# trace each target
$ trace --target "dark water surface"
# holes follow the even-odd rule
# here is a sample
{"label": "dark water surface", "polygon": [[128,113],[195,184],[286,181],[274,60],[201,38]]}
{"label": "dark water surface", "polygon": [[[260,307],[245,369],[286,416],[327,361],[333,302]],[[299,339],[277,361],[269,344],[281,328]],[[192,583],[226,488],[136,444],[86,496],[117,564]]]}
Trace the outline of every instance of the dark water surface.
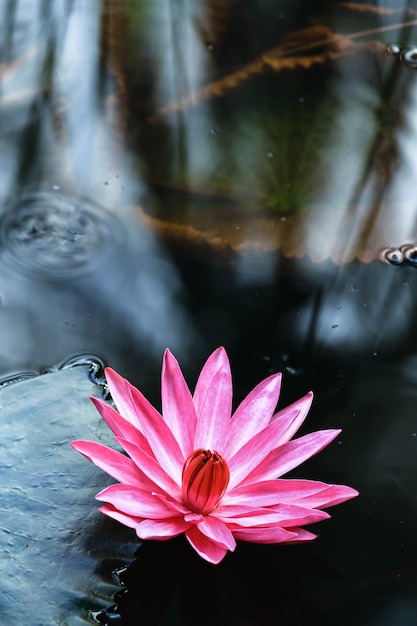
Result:
{"label": "dark water surface", "polygon": [[[306,625],[409,626],[417,623],[417,219],[417,2],[377,3],[209,0],[5,1],[0,4],[0,380],[31,379],[3,387],[0,450],[0,552],[3,580],[0,590],[0,623],[38,626],[87,623],[172,626],[216,623],[235,626]],[[133,559],[137,544],[131,532],[97,514],[94,494],[105,479],[66,445],[73,438],[105,437],[87,400],[91,390],[84,367],[38,375],[77,358],[96,357],[125,375],[158,405],[160,367],[164,348],[172,349],[192,386],[207,355],[221,344],[227,348],[234,377],[236,403],[261,379],[278,370],[285,374],[281,407],[312,389],[316,397],[304,430],[343,427],[340,439],[298,471],[299,476],[349,484],[362,492],[358,499],[332,510],[332,519],[318,526],[319,540],[302,547],[242,545],[217,568],[202,563],[181,540],[143,545]],[[41,472],[37,465],[50,448],[51,453]],[[130,565],[113,580],[113,569]]]}

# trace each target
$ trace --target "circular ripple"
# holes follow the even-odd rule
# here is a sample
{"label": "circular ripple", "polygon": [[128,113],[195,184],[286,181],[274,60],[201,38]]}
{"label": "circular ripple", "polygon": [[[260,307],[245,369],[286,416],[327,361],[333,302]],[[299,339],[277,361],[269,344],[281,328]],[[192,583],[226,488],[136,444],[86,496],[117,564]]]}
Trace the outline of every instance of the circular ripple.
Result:
{"label": "circular ripple", "polygon": [[47,192],[40,192],[23,196],[15,206],[10,206],[0,221],[0,240],[5,255],[13,264],[18,263],[28,270],[37,271],[51,275],[71,274],[89,269],[103,248],[104,242],[114,239],[119,225],[114,215],[106,210],[80,198],[69,197]]}

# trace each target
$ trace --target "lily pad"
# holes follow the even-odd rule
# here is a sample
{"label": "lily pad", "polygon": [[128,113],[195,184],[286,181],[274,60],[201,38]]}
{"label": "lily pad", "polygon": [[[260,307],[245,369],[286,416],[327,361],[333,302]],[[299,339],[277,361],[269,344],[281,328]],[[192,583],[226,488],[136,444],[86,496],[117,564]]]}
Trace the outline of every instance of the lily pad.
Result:
{"label": "lily pad", "polygon": [[89,395],[100,395],[100,388],[88,380],[88,366],[78,366],[5,386],[0,391],[1,414],[0,433],[0,551],[2,578],[0,597],[0,623],[40,626],[57,624],[75,626],[87,623],[90,609],[103,607],[109,602],[116,588],[111,583],[110,571],[130,555],[129,542],[134,538],[122,526],[107,523],[94,504],[94,494],[108,482],[108,478],[91,466],[69,446],[69,440],[85,434],[109,443],[109,434],[89,399]]}

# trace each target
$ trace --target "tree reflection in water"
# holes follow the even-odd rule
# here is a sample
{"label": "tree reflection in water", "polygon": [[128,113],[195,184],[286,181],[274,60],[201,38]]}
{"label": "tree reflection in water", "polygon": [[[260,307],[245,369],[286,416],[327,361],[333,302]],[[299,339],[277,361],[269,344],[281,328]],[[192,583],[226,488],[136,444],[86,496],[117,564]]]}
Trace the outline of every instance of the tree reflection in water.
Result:
{"label": "tree reflection in water", "polygon": [[[313,388],[316,398],[306,429],[342,426],[342,443],[305,467],[307,477],[352,484],[362,496],[325,524],[315,545],[309,548],[242,547],[217,570],[193,560],[181,542],[143,545],[126,573],[127,593],[117,597],[119,619],[134,621],[135,610],[145,623],[204,621],[215,601],[227,624],[326,623],[370,625],[415,623],[415,491],[417,431],[415,293],[416,202],[415,56],[417,12],[413,3],[305,2],[262,3],[210,0],[198,4],[184,0],[104,0],[100,2],[15,0],[0,5],[0,240],[0,377],[27,371],[38,373],[78,353],[95,353],[143,389],[152,401],[160,396],[155,382],[163,351],[168,346],[186,365],[186,378],[192,382],[200,363],[221,343],[230,355],[239,399],[260,380],[276,370],[284,371],[284,405]],[[296,573],[282,559],[302,561]],[[80,605],[74,602],[75,620],[79,620]],[[57,454],[57,485],[59,489],[60,458]],[[76,437],[69,423],[68,439]],[[51,421],[48,436],[55,438]]]}

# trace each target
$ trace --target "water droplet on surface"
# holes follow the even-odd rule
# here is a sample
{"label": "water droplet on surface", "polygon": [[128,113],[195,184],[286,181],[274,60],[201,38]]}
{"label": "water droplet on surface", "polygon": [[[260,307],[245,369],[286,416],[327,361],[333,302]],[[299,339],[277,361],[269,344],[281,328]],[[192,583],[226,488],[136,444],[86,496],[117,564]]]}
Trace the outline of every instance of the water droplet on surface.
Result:
{"label": "water droplet on surface", "polygon": [[395,43],[391,43],[386,46],[386,51],[390,54],[394,55],[398,55],[401,51],[401,47],[397,44]]}
{"label": "water droplet on surface", "polygon": [[61,276],[87,270],[96,260],[100,252],[106,249],[105,242],[117,238],[119,223],[114,215],[104,209],[78,197],[68,197],[46,192],[35,192],[24,196],[6,210],[0,221],[0,240],[4,257],[13,267],[17,265],[27,271],[37,271],[50,276]]}

